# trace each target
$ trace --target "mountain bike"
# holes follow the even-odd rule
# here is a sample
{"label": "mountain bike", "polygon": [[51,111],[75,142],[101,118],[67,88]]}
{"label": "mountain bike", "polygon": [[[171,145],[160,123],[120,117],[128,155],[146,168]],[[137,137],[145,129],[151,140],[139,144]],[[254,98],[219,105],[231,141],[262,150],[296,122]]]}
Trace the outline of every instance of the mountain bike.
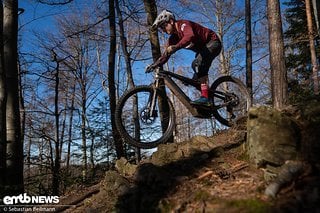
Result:
{"label": "mountain bike", "polygon": [[[251,105],[251,100],[246,86],[237,78],[230,76],[223,76],[216,79],[209,88],[209,98],[212,104],[208,106],[192,104],[190,98],[186,94],[173,79],[178,80],[189,87],[193,87],[200,91],[201,89],[201,83],[197,80],[190,78],[168,71],[158,68],[151,70],[154,74],[154,81],[149,85],[143,85],[134,87],[125,92],[120,98],[117,104],[115,114],[115,121],[118,131],[125,142],[137,147],[145,149],[149,149],[157,147],[160,143],[166,143],[172,136],[175,126],[175,111],[173,103],[168,97],[163,87],[168,89],[172,92],[173,96],[177,97],[194,117],[209,119],[214,118],[227,127],[231,127],[239,119],[246,115],[248,110]],[[161,112],[161,105],[166,106],[166,111]]]}

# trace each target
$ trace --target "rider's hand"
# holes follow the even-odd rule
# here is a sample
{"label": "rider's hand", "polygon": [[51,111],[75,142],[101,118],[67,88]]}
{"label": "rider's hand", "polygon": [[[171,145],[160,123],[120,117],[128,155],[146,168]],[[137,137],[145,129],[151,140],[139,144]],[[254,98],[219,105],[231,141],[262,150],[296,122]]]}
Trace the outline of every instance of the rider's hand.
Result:
{"label": "rider's hand", "polygon": [[175,45],[171,45],[167,47],[166,51],[168,54],[172,54],[173,53],[177,50],[177,46]]}
{"label": "rider's hand", "polygon": [[155,69],[157,66],[154,64],[150,64],[152,65],[148,65],[146,68],[146,71],[144,72],[148,73]]}

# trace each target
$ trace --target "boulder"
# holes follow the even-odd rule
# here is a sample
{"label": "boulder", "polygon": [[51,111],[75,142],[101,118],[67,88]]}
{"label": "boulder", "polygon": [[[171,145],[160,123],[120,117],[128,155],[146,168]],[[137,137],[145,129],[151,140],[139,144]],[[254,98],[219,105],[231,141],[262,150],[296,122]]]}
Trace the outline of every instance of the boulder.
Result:
{"label": "boulder", "polygon": [[298,155],[298,151],[300,148],[300,131],[296,122],[284,113],[269,107],[262,106],[264,107],[254,107],[249,110],[247,126],[247,148],[250,159],[258,167],[272,166],[277,167],[283,165],[288,160],[296,160]]}

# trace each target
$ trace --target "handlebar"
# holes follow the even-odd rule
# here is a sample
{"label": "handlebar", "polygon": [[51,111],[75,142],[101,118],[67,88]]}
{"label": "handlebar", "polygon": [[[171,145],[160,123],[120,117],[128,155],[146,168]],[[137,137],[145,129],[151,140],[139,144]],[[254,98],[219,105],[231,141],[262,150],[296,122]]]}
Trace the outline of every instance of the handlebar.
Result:
{"label": "handlebar", "polygon": [[151,65],[148,65],[145,70],[145,73],[149,73],[153,71],[153,69],[149,66]]}
{"label": "handlebar", "polygon": [[152,65],[148,65],[146,68],[145,73],[149,73],[154,71],[155,70],[159,68],[157,65],[151,64]]}

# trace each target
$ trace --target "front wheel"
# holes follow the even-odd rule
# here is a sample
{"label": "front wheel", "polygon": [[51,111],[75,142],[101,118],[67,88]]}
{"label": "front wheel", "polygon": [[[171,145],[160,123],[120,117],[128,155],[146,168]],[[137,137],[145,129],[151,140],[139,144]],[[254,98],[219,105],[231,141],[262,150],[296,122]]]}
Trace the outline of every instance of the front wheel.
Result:
{"label": "front wheel", "polygon": [[[165,94],[163,94],[149,86],[146,86],[138,86],[126,92],[120,99],[116,107],[115,120],[117,128],[124,140],[126,142],[134,146],[145,149],[153,148],[162,143],[165,143],[172,135],[174,129],[175,117],[174,109],[172,104]],[[161,113],[160,103],[164,102],[167,103],[168,109],[165,113]]]}
{"label": "front wheel", "polygon": [[246,116],[250,106],[251,106],[251,99],[248,91],[246,87],[239,79],[229,76],[223,76],[214,81],[210,88],[210,95],[214,105],[215,109],[213,113],[214,117],[222,124],[230,127],[230,126],[234,125],[237,120]]}

